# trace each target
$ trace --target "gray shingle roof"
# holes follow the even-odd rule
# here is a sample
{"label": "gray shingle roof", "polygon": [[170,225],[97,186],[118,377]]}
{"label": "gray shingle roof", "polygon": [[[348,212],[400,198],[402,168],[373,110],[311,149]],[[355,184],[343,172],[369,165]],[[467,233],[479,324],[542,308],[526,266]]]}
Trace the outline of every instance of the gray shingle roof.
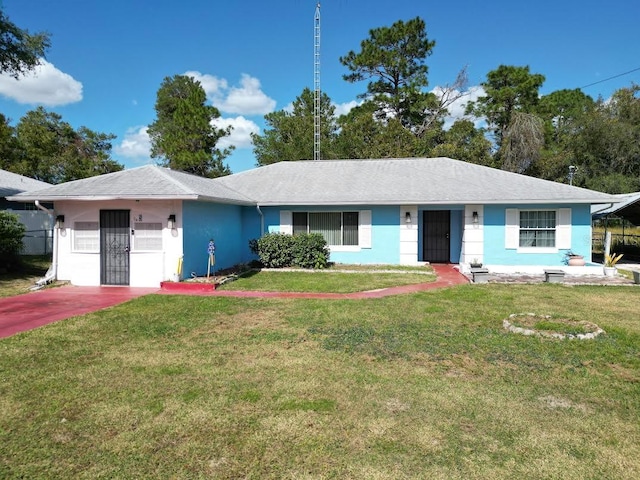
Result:
{"label": "gray shingle roof", "polygon": [[22,201],[29,200],[54,201],[64,199],[95,200],[112,199],[190,199],[249,205],[320,205],[485,204],[602,203],[616,201],[611,195],[447,158],[411,158],[407,159],[304,161],[282,162],[217,179],[208,179],[152,165],[70,182],[16,195],[12,199]]}
{"label": "gray shingle roof", "polygon": [[32,190],[41,189],[50,186],[50,184],[24,176],[3,170],[0,169],[0,197],[5,197],[27,191]]}
{"label": "gray shingle roof", "polygon": [[128,199],[166,199],[201,200],[253,205],[255,202],[233,189],[209,179],[153,165],[147,165],[140,167],[64,183],[46,188],[29,191],[11,198],[22,201],[29,200],[52,201],[67,199],[91,200]]}
{"label": "gray shingle roof", "polygon": [[221,178],[217,181],[229,187],[244,192],[263,206],[272,205],[417,204],[486,204],[517,203],[535,204],[548,203],[599,203],[612,201],[610,195],[585,189],[517,174],[448,158],[412,158],[408,159],[304,161],[282,162]]}

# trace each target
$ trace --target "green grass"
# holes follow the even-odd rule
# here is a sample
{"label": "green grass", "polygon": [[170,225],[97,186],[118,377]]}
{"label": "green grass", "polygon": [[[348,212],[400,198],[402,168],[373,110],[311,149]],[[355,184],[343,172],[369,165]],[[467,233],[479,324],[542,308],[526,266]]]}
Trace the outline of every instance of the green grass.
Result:
{"label": "green grass", "polygon": [[[637,315],[640,289],[625,287],[568,287],[560,285],[489,285],[467,285],[417,294],[358,301],[339,300],[249,299],[153,295],[92,314],[63,321],[0,340],[0,478],[94,479],[99,478],[397,479],[420,478],[448,479],[497,478],[627,479],[640,477],[640,322]],[[501,322],[511,314],[525,312],[599,324],[608,333],[590,341],[544,339],[506,333]]]}
{"label": "green grass", "polygon": [[414,272],[404,273],[376,273],[366,270],[359,273],[342,273],[335,271],[300,272],[296,271],[252,271],[243,275],[233,282],[223,284],[220,288],[228,290],[278,291],[287,292],[319,292],[348,293],[378,289],[402,285],[431,282],[436,279],[435,275]]}

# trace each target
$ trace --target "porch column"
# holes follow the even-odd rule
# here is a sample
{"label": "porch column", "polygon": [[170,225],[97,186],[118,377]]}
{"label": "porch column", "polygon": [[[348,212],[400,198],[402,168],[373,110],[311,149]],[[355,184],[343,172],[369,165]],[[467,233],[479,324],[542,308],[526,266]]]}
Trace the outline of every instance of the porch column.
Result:
{"label": "porch column", "polygon": [[418,226],[419,222],[417,205],[411,205],[409,206],[401,206],[399,212],[400,244],[400,265],[418,265]]}
{"label": "porch column", "polygon": [[464,213],[464,228],[462,242],[462,253],[460,263],[469,263],[475,259],[484,264],[484,212],[483,205],[466,205]]}

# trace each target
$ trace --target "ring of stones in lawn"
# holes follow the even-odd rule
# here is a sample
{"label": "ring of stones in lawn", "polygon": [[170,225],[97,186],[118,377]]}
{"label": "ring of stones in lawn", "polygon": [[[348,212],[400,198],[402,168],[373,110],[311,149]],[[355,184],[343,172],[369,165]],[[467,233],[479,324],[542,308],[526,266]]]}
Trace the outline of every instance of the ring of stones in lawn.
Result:
{"label": "ring of stones in lawn", "polygon": [[529,336],[536,336],[557,339],[567,339],[588,340],[593,339],[606,332],[597,325],[593,323],[585,321],[576,321],[564,318],[555,318],[549,315],[540,315],[532,313],[521,313],[519,314],[511,314],[507,319],[503,320],[503,325],[504,329],[511,333]]}

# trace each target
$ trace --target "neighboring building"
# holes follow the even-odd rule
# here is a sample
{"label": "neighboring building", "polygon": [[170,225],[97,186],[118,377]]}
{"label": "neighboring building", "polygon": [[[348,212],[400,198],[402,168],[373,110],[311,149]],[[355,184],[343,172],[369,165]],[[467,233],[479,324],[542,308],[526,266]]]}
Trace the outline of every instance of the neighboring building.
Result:
{"label": "neighboring building", "polygon": [[[591,204],[612,202],[611,195],[446,158],[302,161],[278,163],[217,179],[205,179],[153,165],[70,182],[13,196],[11,200],[53,202],[60,226],[57,230],[58,278],[80,285],[118,284],[155,287],[175,274],[183,256],[183,276],[206,274],[210,239],[216,244],[216,268],[227,268],[253,259],[247,243],[267,232],[293,233],[306,231],[322,233],[330,245],[332,262],[359,264],[389,264],[458,263],[464,271],[476,259],[494,272],[536,272],[565,265],[568,250],[591,258]],[[590,271],[588,267],[569,267],[575,273]],[[603,270],[593,265],[594,272]]]}
{"label": "neighboring building", "polygon": [[39,190],[51,186],[50,184],[0,169],[0,210],[5,210],[18,215],[21,222],[26,226],[26,233],[23,239],[23,248],[22,253],[28,255],[34,255],[52,253],[52,219],[50,215],[36,207],[33,202],[17,203],[6,200],[7,197],[31,190]]}

